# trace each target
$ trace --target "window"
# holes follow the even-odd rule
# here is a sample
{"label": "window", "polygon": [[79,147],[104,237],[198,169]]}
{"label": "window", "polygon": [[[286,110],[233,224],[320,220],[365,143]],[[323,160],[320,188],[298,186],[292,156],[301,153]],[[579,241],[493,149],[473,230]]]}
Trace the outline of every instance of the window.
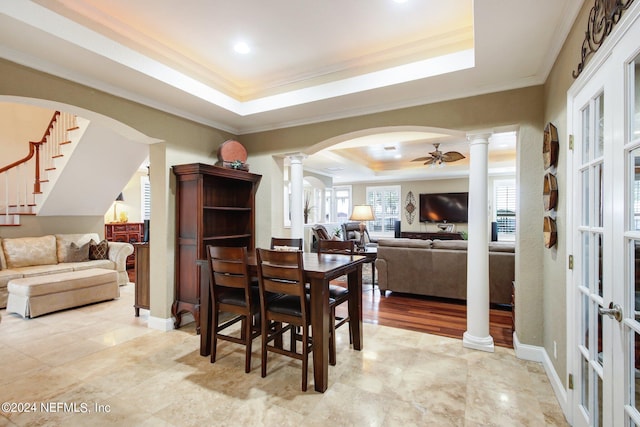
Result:
{"label": "window", "polygon": [[334,218],[336,222],[347,222],[351,212],[351,186],[341,186],[339,187],[334,187],[333,190],[335,198],[335,205]]}
{"label": "window", "polygon": [[141,200],[142,206],[141,204],[142,219],[146,220],[150,219],[150,182],[148,176],[141,176]]}
{"label": "window", "polygon": [[494,185],[494,197],[495,215],[497,226],[498,241],[515,241],[516,217],[516,188],[514,180],[505,180],[503,181],[496,181]]}
{"label": "window", "polygon": [[370,233],[379,236],[394,236],[394,225],[395,221],[400,220],[400,213],[401,209],[400,204],[400,186],[382,186],[378,187],[366,187],[366,195],[367,204],[371,205],[373,209],[375,217],[375,221],[369,221],[367,227]]}

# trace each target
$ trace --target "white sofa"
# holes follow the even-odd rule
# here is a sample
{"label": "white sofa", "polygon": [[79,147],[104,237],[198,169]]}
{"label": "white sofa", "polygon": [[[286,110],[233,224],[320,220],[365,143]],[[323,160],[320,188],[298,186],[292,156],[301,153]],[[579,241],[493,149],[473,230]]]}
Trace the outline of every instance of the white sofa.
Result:
{"label": "white sofa", "polygon": [[107,259],[90,259],[78,260],[78,254],[82,254],[92,240],[97,243],[101,241],[97,233],[85,233],[83,234],[60,234],[35,237],[9,238],[0,239],[0,308],[6,308],[8,294],[7,285],[10,280],[59,273],[64,273],[97,268],[117,271],[117,281],[119,285],[125,285],[129,281],[126,269],[126,258],[133,253],[133,245],[123,242],[108,242],[108,250]]}

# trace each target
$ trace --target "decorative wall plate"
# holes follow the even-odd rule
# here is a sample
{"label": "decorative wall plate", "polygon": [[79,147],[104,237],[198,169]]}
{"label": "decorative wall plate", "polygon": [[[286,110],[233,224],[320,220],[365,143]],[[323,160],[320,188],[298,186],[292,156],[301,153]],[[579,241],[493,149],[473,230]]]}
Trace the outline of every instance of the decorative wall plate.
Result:
{"label": "decorative wall plate", "polygon": [[557,241],[557,234],[556,223],[554,219],[548,216],[544,216],[544,243],[546,248],[550,248],[556,245]]}
{"label": "decorative wall plate", "polygon": [[417,208],[416,204],[416,200],[411,190],[407,194],[405,201],[405,216],[407,220],[408,224],[412,224],[414,220]]}
{"label": "decorative wall plate", "polygon": [[544,131],[543,152],[544,168],[545,170],[553,166],[557,165],[559,150],[559,143],[558,139],[557,128],[553,124],[549,122],[545,127]]}
{"label": "decorative wall plate", "polygon": [[544,205],[545,210],[551,210],[556,208],[558,199],[558,187],[557,180],[555,175],[551,173],[547,173],[544,177],[543,193],[543,197]]}
{"label": "decorative wall plate", "polygon": [[249,170],[247,162],[247,152],[244,146],[240,142],[233,140],[227,140],[220,145],[217,152],[218,161],[216,165],[234,169],[239,169],[247,171]]}

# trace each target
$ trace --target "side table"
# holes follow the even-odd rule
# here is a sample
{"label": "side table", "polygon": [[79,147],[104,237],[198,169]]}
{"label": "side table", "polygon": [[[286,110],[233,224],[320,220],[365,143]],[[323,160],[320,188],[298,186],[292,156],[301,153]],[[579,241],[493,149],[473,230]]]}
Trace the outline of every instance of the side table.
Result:
{"label": "side table", "polygon": [[365,246],[364,250],[359,250],[356,254],[365,256],[367,258],[366,263],[371,264],[372,276],[372,290],[375,291],[375,283],[376,285],[375,276],[375,261],[377,258],[377,246]]}
{"label": "side table", "polygon": [[149,243],[133,243],[135,258],[135,303],[134,301],[135,316],[139,318],[139,312],[140,308],[146,309],[150,309],[150,296],[149,247]]}

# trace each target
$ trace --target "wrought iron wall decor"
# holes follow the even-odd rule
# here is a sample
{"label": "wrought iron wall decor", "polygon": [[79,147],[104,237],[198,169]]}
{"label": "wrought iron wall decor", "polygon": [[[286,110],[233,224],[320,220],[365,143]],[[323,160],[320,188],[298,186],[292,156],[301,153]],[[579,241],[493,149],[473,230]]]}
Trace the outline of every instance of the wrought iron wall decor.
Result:
{"label": "wrought iron wall decor", "polygon": [[630,7],[634,0],[596,0],[590,12],[585,39],[582,44],[581,53],[581,62],[578,64],[577,69],[572,72],[573,77],[577,78],[583,70],[590,55],[596,52],[621,18],[624,11]]}
{"label": "wrought iron wall decor", "polygon": [[415,196],[413,195],[412,191],[409,191],[406,196],[405,203],[405,214],[408,224],[412,224],[414,220],[416,213],[416,208],[417,208]]}

